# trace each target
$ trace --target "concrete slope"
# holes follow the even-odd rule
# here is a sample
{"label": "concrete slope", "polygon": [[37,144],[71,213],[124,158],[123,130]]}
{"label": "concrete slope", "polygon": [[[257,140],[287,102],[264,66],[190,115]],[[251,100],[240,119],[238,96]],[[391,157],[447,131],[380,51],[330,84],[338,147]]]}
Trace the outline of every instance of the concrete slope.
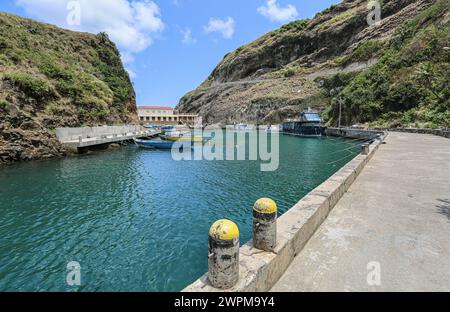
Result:
{"label": "concrete slope", "polygon": [[276,285],[271,291],[450,291],[450,140],[436,136],[404,133],[391,133],[387,140],[387,145],[383,145],[321,226]]}

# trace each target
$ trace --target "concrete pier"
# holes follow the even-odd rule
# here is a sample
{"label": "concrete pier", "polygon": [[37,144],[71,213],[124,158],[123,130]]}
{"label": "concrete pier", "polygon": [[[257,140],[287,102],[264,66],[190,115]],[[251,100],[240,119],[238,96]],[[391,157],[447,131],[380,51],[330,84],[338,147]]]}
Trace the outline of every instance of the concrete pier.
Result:
{"label": "concrete pier", "polygon": [[298,255],[272,290],[293,292],[304,291],[450,291],[450,140],[432,135],[391,132],[386,140],[387,144],[381,146],[362,172]]}
{"label": "concrete pier", "polygon": [[151,136],[155,136],[160,133],[152,130],[148,130],[140,126],[106,126],[104,127],[95,127],[73,128],[59,128],[56,130],[56,134],[61,143],[68,149],[76,151],[79,149],[108,144],[131,140],[137,138]]}

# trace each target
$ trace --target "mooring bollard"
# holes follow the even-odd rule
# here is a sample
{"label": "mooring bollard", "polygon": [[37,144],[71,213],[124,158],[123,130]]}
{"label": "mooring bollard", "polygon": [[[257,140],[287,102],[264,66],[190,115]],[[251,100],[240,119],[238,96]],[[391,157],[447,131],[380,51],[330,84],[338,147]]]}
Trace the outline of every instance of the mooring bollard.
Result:
{"label": "mooring bollard", "polygon": [[208,263],[208,279],[213,287],[221,289],[228,289],[236,285],[239,279],[239,231],[237,226],[234,222],[224,219],[216,222],[211,226],[209,234]]}
{"label": "mooring bollard", "polygon": [[277,224],[277,206],[275,202],[271,199],[267,198],[257,200],[253,208],[253,243],[255,248],[260,249],[266,251],[273,251],[276,246]]}
{"label": "mooring bollard", "polygon": [[370,150],[369,149],[369,144],[365,143],[364,145],[363,143],[361,147],[362,149],[361,153],[364,155],[368,155]]}

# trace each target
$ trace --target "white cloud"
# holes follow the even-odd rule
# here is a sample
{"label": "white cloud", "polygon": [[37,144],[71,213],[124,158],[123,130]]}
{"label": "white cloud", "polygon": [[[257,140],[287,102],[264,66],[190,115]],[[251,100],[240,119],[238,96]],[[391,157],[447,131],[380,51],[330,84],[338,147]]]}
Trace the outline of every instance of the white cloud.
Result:
{"label": "white cloud", "polygon": [[126,68],[126,70],[128,73],[131,79],[134,79],[138,77],[136,73],[136,72],[129,68]]}
{"label": "white cloud", "polygon": [[186,45],[196,44],[196,40],[192,35],[192,30],[189,28],[181,29],[180,27],[180,33],[181,33],[183,38],[182,39],[182,43]]}
{"label": "white cloud", "polygon": [[228,16],[225,20],[210,18],[209,22],[207,26],[204,26],[204,30],[208,33],[217,32],[221,33],[222,35],[225,39],[231,39],[234,33],[235,29],[234,30],[235,23],[234,19]]}
{"label": "white cloud", "polygon": [[[161,17],[160,9],[157,4],[149,0],[139,0],[130,2],[126,0],[78,0],[74,1],[60,0],[16,0],[16,4],[24,9],[29,16],[33,17],[45,22],[55,24],[61,27],[79,31],[83,31],[93,33],[106,32],[117,45],[121,52],[123,61],[127,63],[134,61],[133,54],[147,49],[152,43],[155,38],[164,28],[164,24]],[[68,8],[68,3],[79,3],[80,13],[80,21],[79,25],[69,25],[67,19],[68,15],[72,12]]]}
{"label": "white cloud", "polygon": [[290,4],[285,7],[280,7],[277,0],[267,0],[266,6],[262,6],[257,9],[258,12],[269,19],[274,22],[287,22],[295,19],[298,15],[296,7]]}
{"label": "white cloud", "polygon": [[134,62],[135,58],[133,54],[129,52],[125,51],[124,53],[122,50],[121,54],[121,58],[123,63],[126,64],[130,64]]}

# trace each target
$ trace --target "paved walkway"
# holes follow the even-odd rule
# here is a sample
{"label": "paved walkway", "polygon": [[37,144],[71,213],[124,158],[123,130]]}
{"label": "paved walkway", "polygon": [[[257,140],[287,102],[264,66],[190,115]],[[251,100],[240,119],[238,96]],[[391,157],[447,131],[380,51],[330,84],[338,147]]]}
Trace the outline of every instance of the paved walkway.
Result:
{"label": "paved walkway", "polygon": [[[450,140],[435,136],[391,132],[386,145],[382,146],[341,200],[272,290],[279,291],[450,291]],[[378,266],[379,262],[380,277],[378,286],[377,274]],[[372,286],[367,282],[369,276]]]}

